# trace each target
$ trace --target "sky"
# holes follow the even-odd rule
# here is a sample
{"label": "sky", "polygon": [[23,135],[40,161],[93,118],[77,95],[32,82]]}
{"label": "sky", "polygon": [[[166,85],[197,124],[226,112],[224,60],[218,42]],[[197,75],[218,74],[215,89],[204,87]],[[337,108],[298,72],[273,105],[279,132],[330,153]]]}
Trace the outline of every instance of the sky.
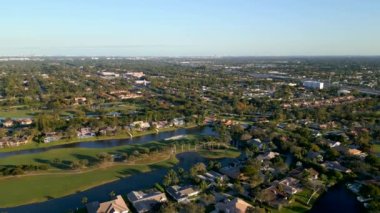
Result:
{"label": "sky", "polygon": [[31,56],[35,55],[52,56],[278,56],[343,55],[380,55],[380,0],[375,0],[2,0],[0,4],[0,56]]}

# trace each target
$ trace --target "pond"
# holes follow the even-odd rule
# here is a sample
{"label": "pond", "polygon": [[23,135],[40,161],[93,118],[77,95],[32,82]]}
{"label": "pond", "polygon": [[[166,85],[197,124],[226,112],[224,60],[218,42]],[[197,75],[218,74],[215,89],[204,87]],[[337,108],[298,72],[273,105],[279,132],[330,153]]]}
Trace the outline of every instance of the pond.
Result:
{"label": "pond", "polygon": [[54,146],[38,148],[25,150],[6,152],[0,152],[0,158],[2,158],[17,155],[26,154],[30,154],[39,153],[55,149],[70,148],[106,148],[126,145],[129,144],[141,144],[150,142],[157,141],[176,136],[183,135],[191,134],[210,135],[216,135],[212,128],[208,126],[203,127],[185,128],[172,131],[161,132],[157,134],[151,134],[137,137],[133,138],[119,139],[106,140],[102,140],[83,142],[79,142],[67,144],[63,144]]}
{"label": "pond", "polygon": [[[18,213],[33,212],[39,213],[64,212],[75,209],[82,206],[81,201],[82,197],[87,197],[89,202],[96,201],[104,201],[109,200],[109,193],[113,191],[117,194],[125,195],[131,191],[151,188],[157,182],[161,183],[164,176],[168,170],[167,168],[158,168],[150,172],[144,173],[138,173],[128,177],[120,179],[116,181],[102,185],[80,192],[60,198],[51,199],[44,202],[31,204],[10,208],[0,209],[0,212]],[[182,153],[177,155],[179,162],[174,168],[182,167],[187,170],[196,163],[200,162],[204,162],[208,161],[197,153],[193,152],[188,152],[186,153]],[[226,165],[234,159],[226,158],[224,159],[220,159],[221,165]]]}
{"label": "pond", "polygon": [[341,213],[339,212],[346,213],[355,213],[366,212],[364,207],[356,198],[355,194],[354,194],[346,188],[344,184],[338,184],[328,189],[329,190],[320,196],[312,208],[310,212],[313,213],[328,212]]}

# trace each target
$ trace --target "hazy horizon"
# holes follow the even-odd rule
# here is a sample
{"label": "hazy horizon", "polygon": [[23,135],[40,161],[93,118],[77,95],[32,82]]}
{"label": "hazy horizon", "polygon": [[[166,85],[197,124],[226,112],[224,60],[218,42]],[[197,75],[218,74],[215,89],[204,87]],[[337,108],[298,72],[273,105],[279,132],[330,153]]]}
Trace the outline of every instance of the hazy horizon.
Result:
{"label": "hazy horizon", "polygon": [[159,1],[145,0],[136,2],[119,0],[105,1],[95,0],[90,2],[33,0],[16,0],[1,4],[0,22],[3,30],[0,35],[0,56],[90,56],[151,57],[244,56],[380,56],[380,28],[376,26],[380,25],[380,2],[372,0],[365,1],[345,0],[328,1],[324,0],[299,1],[295,0],[276,1],[272,0],[264,1],[242,0],[233,1],[223,0],[211,0],[186,2],[173,0]]}

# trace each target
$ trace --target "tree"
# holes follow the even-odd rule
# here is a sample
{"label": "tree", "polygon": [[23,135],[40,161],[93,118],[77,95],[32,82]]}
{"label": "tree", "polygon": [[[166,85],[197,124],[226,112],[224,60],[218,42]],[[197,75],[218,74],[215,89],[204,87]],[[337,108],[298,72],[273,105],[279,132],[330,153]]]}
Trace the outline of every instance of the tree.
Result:
{"label": "tree", "polygon": [[109,195],[111,199],[115,198],[116,194],[114,191],[111,191],[109,194]]}
{"label": "tree", "polygon": [[108,162],[112,161],[112,156],[109,154],[104,152],[100,152],[102,153],[99,153],[96,155],[99,159],[101,162]]}
{"label": "tree", "polygon": [[179,180],[177,173],[172,169],[168,171],[168,172],[164,177],[163,181],[163,185],[166,186],[174,185],[178,184]]}
{"label": "tree", "polygon": [[190,174],[192,177],[196,177],[199,174],[203,174],[207,171],[206,169],[206,165],[203,163],[197,163],[191,167],[190,170]]}
{"label": "tree", "polygon": [[0,138],[5,137],[6,136],[8,131],[6,129],[2,128],[0,128]]}
{"label": "tree", "polygon": [[244,189],[240,183],[235,183],[234,186],[235,191],[239,193],[239,194],[243,194],[244,193]]}
{"label": "tree", "polygon": [[199,186],[202,191],[206,190],[208,186],[206,182],[204,181],[206,180],[202,180],[199,184]]}
{"label": "tree", "polygon": [[191,202],[187,204],[183,204],[181,207],[182,212],[185,213],[201,213],[205,212],[205,208],[201,205],[196,204],[196,203]]}
{"label": "tree", "polygon": [[250,140],[252,137],[253,136],[248,133],[245,133],[241,135],[240,140],[245,141]]}
{"label": "tree", "polygon": [[86,197],[82,197],[81,202],[83,204],[87,204],[88,202],[88,198]]}

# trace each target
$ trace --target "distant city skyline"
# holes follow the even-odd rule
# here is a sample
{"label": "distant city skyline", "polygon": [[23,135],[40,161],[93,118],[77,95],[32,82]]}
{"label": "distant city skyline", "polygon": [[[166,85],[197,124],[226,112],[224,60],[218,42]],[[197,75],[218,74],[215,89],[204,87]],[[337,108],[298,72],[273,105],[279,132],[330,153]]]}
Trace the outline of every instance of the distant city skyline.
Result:
{"label": "distant city skyline", "polygon": [[380,55],[380,1],[374,0],[311,0],[307,1],[293,0],[194,0],[190,1],[170,0],[142,0],[136,1],[120,0],[100,1],[102,0],[84,1],[67,0],[63,1],[35,0],[14,0],[1,3],[0,22],[1,26],[0,37],[0,56],[293,56]]}

